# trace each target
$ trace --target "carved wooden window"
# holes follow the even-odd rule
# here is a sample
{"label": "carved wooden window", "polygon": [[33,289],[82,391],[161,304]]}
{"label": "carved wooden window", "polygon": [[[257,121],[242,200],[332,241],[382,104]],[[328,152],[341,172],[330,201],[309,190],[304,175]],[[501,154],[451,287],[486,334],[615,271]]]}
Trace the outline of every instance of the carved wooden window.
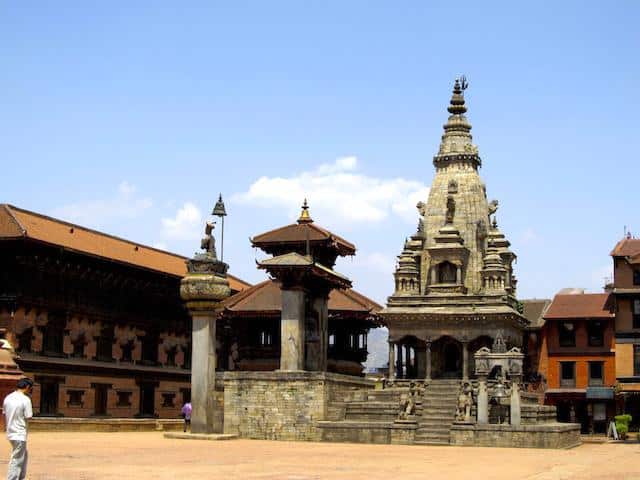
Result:
{"label": "carved wooden window", "polygon": [[121,345],[122,356],[121,357],[121,361],[126,362],[132,362],[133,360],[133,351],[135,347],[133,339],[123,345]]}
{"label": "carved wooden window", "polygon": [[561,372],[560,379],[560,386],[564,388],[575,388],[575,362],[560,362],[560,368]]}
{"label": "carved wooden window", "polygon": [[113,361],[113,349],[112,349],[114,341],[114,325],[105,325],[101,330],[100,334],[96,341],[96,359],[104,361]]}
{"label": "carved wooden window", "polygon": [[162,399],[163,399],[162,403],[162,407],[173,407],[175,406],[174,401],[176,394],[174,393],[162,393]]}
{"label": "carved wooden window", "polygon": [[640,376],[640,345],[634,345],[634,376]]}
{"label": "carved wooden window", "polygon": [[575,334],[575,324],[572,322],[559,322],[558,326],[559,332],[559,345],[562,347],[576,347]]}
{"label": "carved wooden window", "polygon": [[68,397],[67,406],[78,406],[83,407],[84,405],[83,400],[84,390],[67,390]]}
{"label": "carved wooden window", "polygon": [[166,351],[166,365],[171,367],[175,367],[176,363],[175,359],[177,351],[177,347],[174,347]]}
{"label": "carved wooden window", "polygon": [[63,315],[53,315],[51,314],[46,325],[43,327],[43,341],[42,343],[43,347],[42,351],[43,355],[56,356],[63,356],[64,354],[63,350],[64,334],[65,321]]}
{"label": "carved wooden window", "polygon": [[640,328],[640,299],[631,299],[632,316],[633,320],[633,328]]}
{"label": "carved wooden window", "polygon": [[18,338],[18,346],[17,351],[21,353],[27,353],[31,352],[32,348],[33,332],[33,328],[27,328],[25,331],[18,335],[17,340]]}
{"label": "carved wooden window", "polygon": [[149,364],[156,364],[158,359],[158,341],[157,334],[149,330],[143,338],[142,336],[142,362]]}
{"label": "carved wooden window", "polygon": [[587,323],[588,339],[588,345],[595,347],[600,347],[604,345],[604,323],[601,321],[591,321]]}
{"label": "carved wooden window", "polygon": [[182,349],[184,353],[184,357],[183,368],[186,369],[190,369],[191,367],[191,344],[189,341],[187,344],[182,347]]}
{"label": "carved wooden window", "polygon": [[132,392],[130,391],[118,391],[116,392],[117,396],[117,401],[116,406],[121,407],[131,406],[131,400]]}
{"label": "carved wooden window", "polygon": [[604,362],[598,361],[589,362],[589,386],[602,386],[604,383]]}
{"label": "carved wooden window", "polygon": [[456,276],[457,270],[456,266],[449,262],[442,262],[438,267],[438,282],[442,284],[445,283],[456,283]]}
{"label": "carved wooden window", "polygon": [[640,285],[640,269],[635,269],[633,272],[633,284],[636,285]]}

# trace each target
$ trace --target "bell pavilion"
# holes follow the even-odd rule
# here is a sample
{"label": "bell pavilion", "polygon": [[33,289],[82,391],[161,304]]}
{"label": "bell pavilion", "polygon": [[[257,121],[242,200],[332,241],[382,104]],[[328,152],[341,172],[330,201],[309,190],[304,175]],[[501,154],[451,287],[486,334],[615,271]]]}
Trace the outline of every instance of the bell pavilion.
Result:
{"label": "bell pavilion", "polygon": [[389,329],[389,377],[418,379],[457,378],[467,379],[474,370],[473,353],[483,347],[490,347],[500,332],[509,346],[521,346],[527,319],[519,312],[516,297],[516,278],[512,267],[516,256],[510,249],[510,243],[499,229],[496,219],[497,201],[488,201],[485,184],[478,173],[482,163],[476,146],[472,143],[471,126],[465,115],[467,111],[464,95],[467,82],[456,80],[448,111],[450,115],[445,125],[439,149],[433,160],[435,174],[426,203],[420,201],[417,206],[420,216],[417,230],[405,243],[395,271],[395,290],[381,314]]}

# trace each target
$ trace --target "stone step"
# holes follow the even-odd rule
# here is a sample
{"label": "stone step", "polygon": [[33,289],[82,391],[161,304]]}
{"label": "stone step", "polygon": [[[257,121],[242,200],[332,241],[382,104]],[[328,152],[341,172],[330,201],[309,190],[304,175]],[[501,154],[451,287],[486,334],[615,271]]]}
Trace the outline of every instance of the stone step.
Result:
{"label": "stone step", "polygon": [[446,441],[434,440],[418,441],[414,441],[414,445],[427,446],[446,446],[450,445],[448,438]]}
{"label": "stone step", "polygon": [[436,442],[449,443],[449,437],[448,435],[444,436],[437,436],[434,435],[430,436],[419,436],[421,437],[416,436],[414,440],[414,443],[418,444],[421,442]]}
{"label": "stone step", "polygon": [[438,435],[449,436],[450,430],[448,426],[440,427],[430,427],[426,429],[419,425],[418,431],[416,432],[416,436],[425,435]]}

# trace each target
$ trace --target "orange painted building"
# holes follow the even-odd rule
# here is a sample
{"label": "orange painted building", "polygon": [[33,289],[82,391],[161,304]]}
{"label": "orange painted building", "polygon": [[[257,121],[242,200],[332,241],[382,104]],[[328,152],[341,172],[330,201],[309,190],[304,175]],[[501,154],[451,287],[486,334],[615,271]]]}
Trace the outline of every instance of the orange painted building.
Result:
{"label": "orange painted building", "polygon": [[615,351],[615,323],[613,305],[613,298],[609,293],[597,294],[581,294],[556,295],[551,304],[543,315],[544,322],[539,331],[538,349],[536,353],[537,372],[546,379],[545,403],[558,406],[558,420],[581,423],[583,433],[602,432],[606,431],[607,422],[615,413],[614,392],[613,388],[616,382]]}
{"label": "orange painted building", "polygon": [[616,376],[618,381],[620,394],[620,410],[632,415],[632,426],[640,425],[640,239],[632,238],[628,236],[617,244],[611,253],[614,269],[613,295],[615,302],[616,319],[615,323],[616,335],[615,339],[616,347]]}

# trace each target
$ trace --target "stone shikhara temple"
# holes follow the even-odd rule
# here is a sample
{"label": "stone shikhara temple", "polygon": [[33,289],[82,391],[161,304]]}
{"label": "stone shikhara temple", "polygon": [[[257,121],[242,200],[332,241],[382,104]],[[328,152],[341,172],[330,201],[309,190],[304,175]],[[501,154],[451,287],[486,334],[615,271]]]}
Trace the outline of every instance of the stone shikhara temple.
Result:
{"label": "stone shikhara temple", "polygon": [[395,289],[382,316],[389,329],[390,377],[419,379],[446,378],[461,378],[466,380],[474,369],[473,353],[482,347],[490,347],[500,331],[511,346],[521,347],[527,319],[518,311],[513,263],[517,256],[509,249],[510,243],[499,230],[496,220],[497,201],[488,201],[485,185],[478,172],[481,162],[477,147],[472,144],[471,126],[465,116],[466,108],[461,83],[456,81],[439,150],[433,161],[436,171],[427,202],[417,204],[420,216],[417,232],[406,241],[395,274]]}
{"label": "stone shikhara temple", "polygon": [[[442,444],[563,448],[579,444],[579,425],[555,423],[555,408],[538,404],[536,396],[526,393],[522,347],[527,321],[518,308],[513,263],[516,257],[494,218],[499,203],[487,200],[486,189],[478,173],[481,161],[471,137],[464,96],[466,81],[456,81],[440,148],[434,159],[436,172],[427,202],[417,204],[420,215],[417,232],[406,241],[395,274],[395,290],[381,316],[389,331],[389,376],[381,390],[372,382],[331,364],[330,352],[337,324],[329,321],[328,304],[331,293],[351,288],[351,281],[333,269],[338,257],[355,254],[355,246],[312,222],[306,202],[298,222],[254,237],[251,243],[273,257],[258,263],[280,287],[281,314],[273,338],[279,338],[277,368],[269,371],[227,371],[216,376],[216,324],[219,310],[231,307],[225,273],[227,268],[210,248],[189,262],[189,273],[182,281],[181,293],[193,318],[192,398],[194,406],[193,433],[226,433],[251,438],[417,444]],[[361,332],[372,325],[352,325]],[[206,237],[202,246],[211,247]]]}

